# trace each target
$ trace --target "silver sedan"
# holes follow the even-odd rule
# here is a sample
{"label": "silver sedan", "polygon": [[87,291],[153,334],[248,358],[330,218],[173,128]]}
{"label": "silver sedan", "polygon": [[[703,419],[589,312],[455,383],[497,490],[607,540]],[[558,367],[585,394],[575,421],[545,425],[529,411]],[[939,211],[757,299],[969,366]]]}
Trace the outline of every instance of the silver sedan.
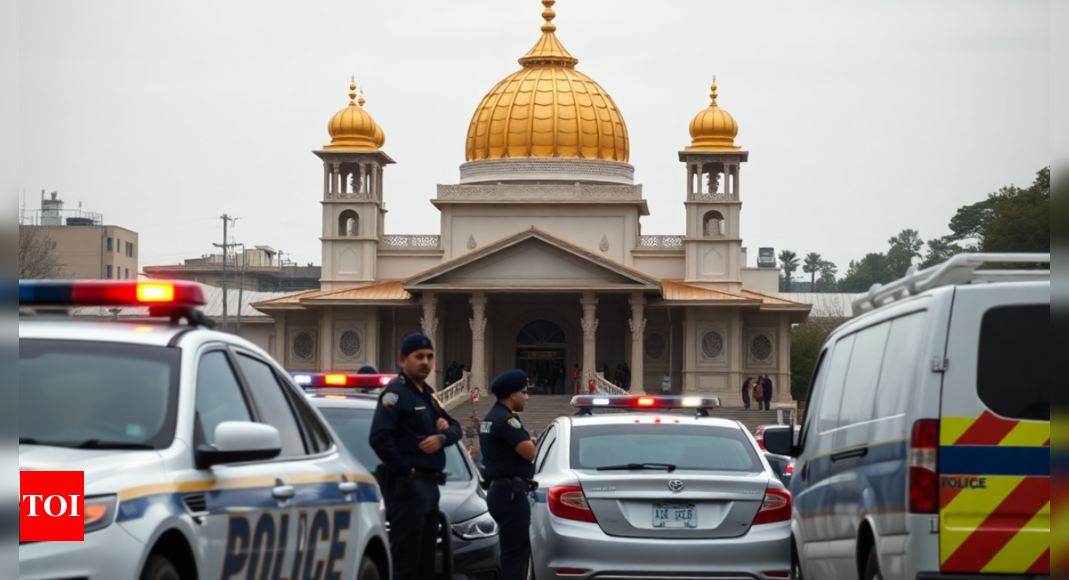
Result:
{"label": "silver sedan", "polygon": [[[611,580],[668,579],[765,580],[791,578],[791,498],[752,437],[739,422],[706,416],[709,408],[719,406],[716,397],[589,397],[576,397],[572,404],[582,409],[580,416],[557,418],[540,438],[536,460],[538,491],[532,494],[532,560],[528,576],[534,580],[587,579]],[[596,415],[589,411],[598,408],[635,411]]]}

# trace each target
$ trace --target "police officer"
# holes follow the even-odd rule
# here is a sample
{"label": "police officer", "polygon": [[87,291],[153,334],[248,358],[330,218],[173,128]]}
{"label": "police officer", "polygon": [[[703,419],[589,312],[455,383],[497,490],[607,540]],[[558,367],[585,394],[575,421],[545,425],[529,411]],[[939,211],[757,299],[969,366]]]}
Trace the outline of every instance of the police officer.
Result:
{"label": "police officer", "polygon": [[437,537],[439,525],[439,486],[445,484],[446,448],[462,439],[462,430],[458,422],[449,416],[434,397],[432,387],[425,382],[435,366],[432,339],[418,333],[402,341],[400,360],[402,371],[382,392],[374,416],[370,436],[370,444],[383,464],[377,472],[381,484],[389,522],[391,527],[390,540],[395,580],[423,580],[433,578],[435,571]]}
{"label": "police officer", "polygon": [[499,525],[501,556],[501,580],[525,580],[531,550],[529,532],[531,520],[531,509],[527,494],[538,486],[532,482],[535,472],[534,461],[536,454],[536,446],[516,413],[523,412],[528,396],[528,377],[523,370],[512,370],[501,375],[491,384],[491,390],[498,400],[480,425],[480,445],[482,450],[484,479],[490,482],[487,499],[490,514]]}

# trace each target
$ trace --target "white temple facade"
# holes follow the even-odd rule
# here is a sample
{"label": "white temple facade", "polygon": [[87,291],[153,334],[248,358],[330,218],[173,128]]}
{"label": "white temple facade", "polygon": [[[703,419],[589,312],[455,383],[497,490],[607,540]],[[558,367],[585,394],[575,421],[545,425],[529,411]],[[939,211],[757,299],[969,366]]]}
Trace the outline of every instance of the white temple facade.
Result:
{"label": "white temple facade", "polygon": [[440,235],[386,235],[387,171],[405,170],[384,152],[385,137],[351,84],[350,103],[329,122],[332,143],[316,153],[324,165],[321,191],[323,271],[321,289],[256,304],[276,322],[271,354],[292,371],[351,371],[370,364],[385,372],[396,369],[399,342],[410,333],[425,332],[437,344],[437,386],[453,361],[470,366],[470,386],[485,388],[495,375],[513,368],[525,368],[534,382],[565,369],[567,394],[572,394],[574,369],[578,366],[584,388],[605,365],[611,381],[618,365],[630,365],[632,392],[659,392],[667,375],[674,393],[718,395],[725,406],[742,406],[741,385],[747,377],[768,374],[776,384],[774,403],[790,402],[790,327],[806,319],[811,306],[776,298],[779,270],[748,268],[739,228],[744,197],[740,176],[749,154],[734,144],[739,126],[718,104],[714,82],[711,105],[691,122],[692,144],[680,152],[679,200],[686,206],[686,220],[677,236],[643,236],[641,220],[650,213],[628,158],[630,141],[622,115],[604,88],[575,69],[577,62],[556,39],[552,0],[546,0],[541,39],[520,61],[523,67],[493,88],[475,111],[467,137],[467,156],[457,184],[440,185],[430,201],[441,213]]}

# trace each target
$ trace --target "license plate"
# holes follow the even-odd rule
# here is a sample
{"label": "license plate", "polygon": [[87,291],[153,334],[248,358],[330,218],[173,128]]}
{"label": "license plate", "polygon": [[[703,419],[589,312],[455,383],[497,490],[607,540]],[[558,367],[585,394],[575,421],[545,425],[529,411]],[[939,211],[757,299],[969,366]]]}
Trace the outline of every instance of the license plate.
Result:
{"label": "license plate", "polygon": [[697,524],[696,509],[694,504],[665,504],[657,503],[653,505],[653,527],[656,529],[697,529]]}

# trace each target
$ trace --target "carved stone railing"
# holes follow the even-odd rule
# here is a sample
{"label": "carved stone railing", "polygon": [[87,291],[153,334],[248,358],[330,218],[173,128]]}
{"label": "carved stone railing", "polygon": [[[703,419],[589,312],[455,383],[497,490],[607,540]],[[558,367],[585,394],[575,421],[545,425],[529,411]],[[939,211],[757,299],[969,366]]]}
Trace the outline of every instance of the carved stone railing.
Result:
{"label": "carved stone railing", "polygon": [[437,397],[442,407],[448,409],[453,405],[465,399],[470,398],[470,373],[465,373],[462,379],[437,392]]}
{"label": "carved stone railing", "polygon": [[683,244],[684,236],[650,235],[652,236],[640,236],[639,241],[638,249],[667,249],[676,250],[683,249]]}
{"label": "carved stone railing", "polygon": [[415,250],[428,249],[439,249],[441,237],[437,235],[384,235],[382,239],[382,247],[385,249]]}
{"label": "carved stone railing", "polygon": [[600,395],[613,396],[628,396],[630,393],[618,387],[607,380],[599,373],[595,373],[594,377],[595,385],[595,393]]}
{"label": "carved stone railing", "polygon": [[698,201],[710,202],[719,201],[736,201],[737,197],[729,193],[717,193],[713,194],[705,193],[696,193],[691,194],[691,201]]}
{"label": "carved stone railing", "polygon": [[438,185],[438,200],[579,200],[636,201],[642,199],[642,185],[594,185],[577,183],[569,185],[529,184],[483,184],[461,185]]}

